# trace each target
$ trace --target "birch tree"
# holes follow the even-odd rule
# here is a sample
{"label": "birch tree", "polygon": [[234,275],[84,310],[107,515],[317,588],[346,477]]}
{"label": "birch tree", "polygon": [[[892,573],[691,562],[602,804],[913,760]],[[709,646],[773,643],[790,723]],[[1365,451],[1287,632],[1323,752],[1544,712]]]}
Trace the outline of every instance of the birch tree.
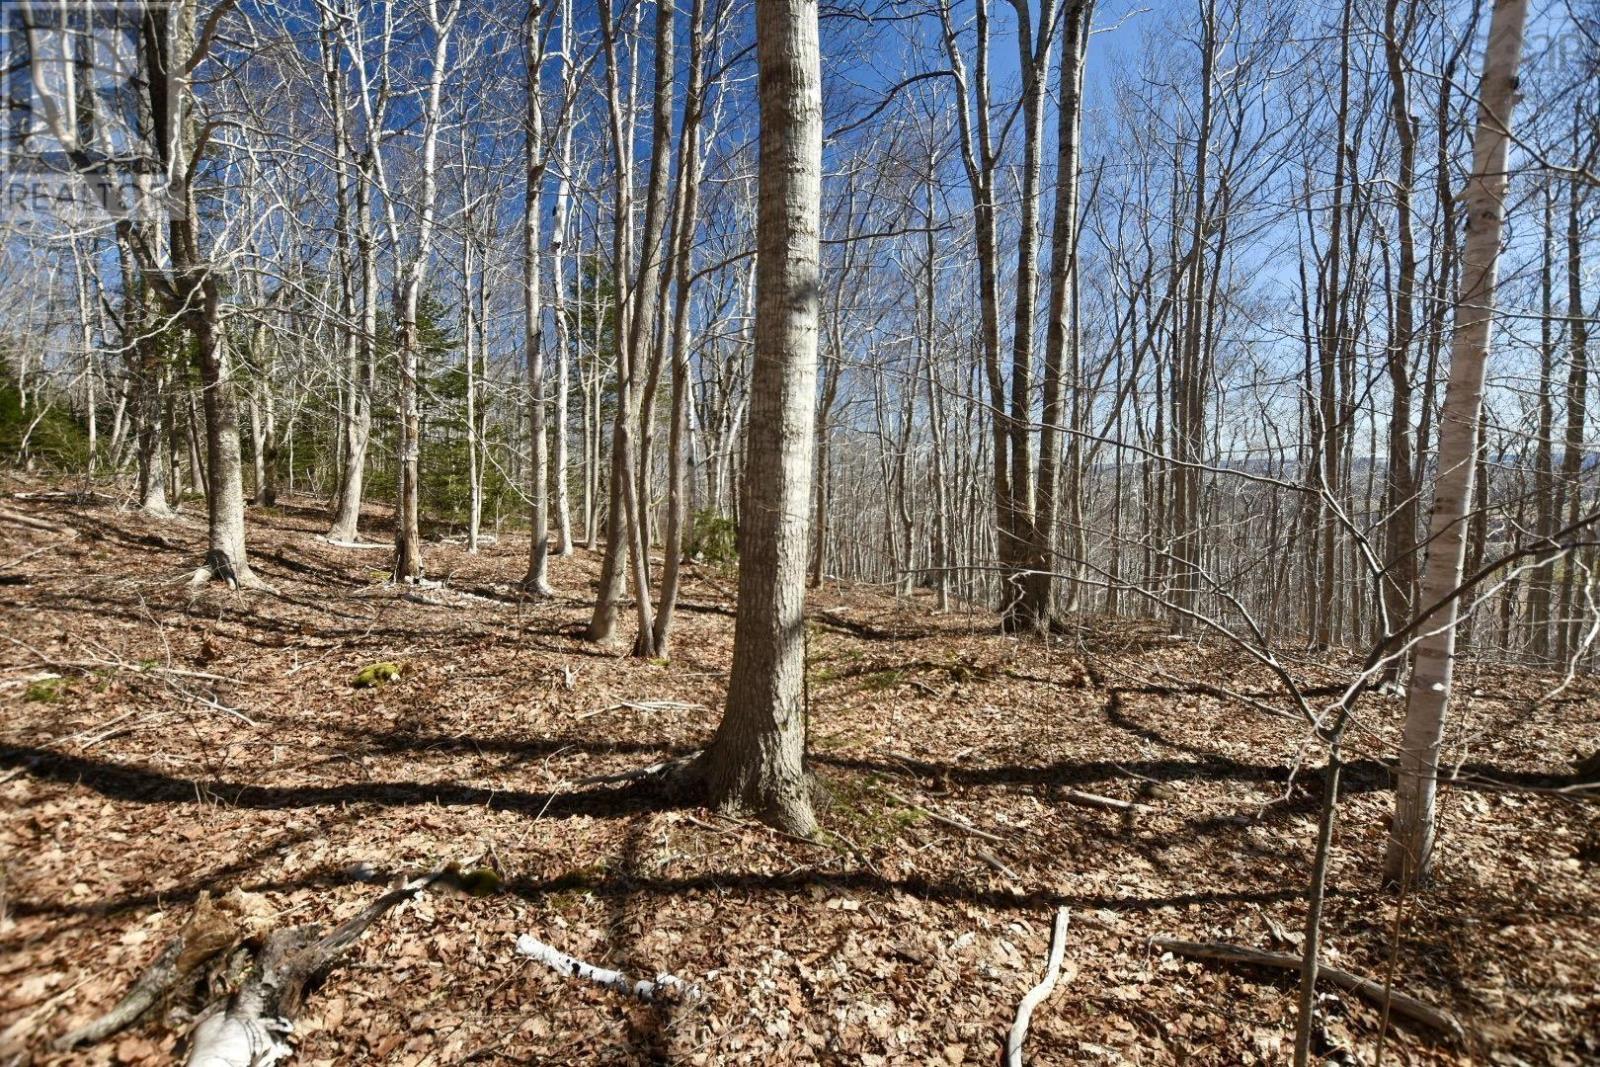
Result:
{"label": "birch tree", "polygon": [[1461,583],[1478,446],[1485,373],[1495,302],[1497,273],[1509,182],[1507,164],[1528,0],[1495,0],[1478,94],[1479,103],[1471,175],[1462,200],[1466,223],[1449,378],[1440,420],[1434,500],[1429,522],[1428,551],[1421,582],[1421,604],[1435,606],[1416,647],[1400,756],[1395,814],[1384,864],[1386,878],[1403,886],[1426,879],[1430,872],[1435,839],[1435,806],[1441,749],[1456,651],[1458,602],[1454,594]]}

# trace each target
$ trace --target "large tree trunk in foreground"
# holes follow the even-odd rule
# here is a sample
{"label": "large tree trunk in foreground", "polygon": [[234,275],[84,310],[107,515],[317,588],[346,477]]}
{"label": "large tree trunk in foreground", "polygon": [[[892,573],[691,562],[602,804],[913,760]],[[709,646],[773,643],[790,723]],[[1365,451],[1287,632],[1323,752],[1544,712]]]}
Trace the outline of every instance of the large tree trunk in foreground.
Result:
{"label": "large tree trunk in foreground", "polygon": [[1528,0],[1497,0],[1492,17],[1480,90],[1472,174],[1464,198],[1467,222],[1449,380],[1441,415],[1434,503],[1429,526],[1429,549],[1422,582],[1421,603],[1428,606],[1450,599],[1425,625],[1417,647],[1400,756],[1395,816],[1385,861],[1385,878],[1403,885],[1426,878],[1431,865],[1435,828],[1435,802],[1442,735],[1450,692],[1456,634],[1457,602],[1451,595],[1461,582],[1476,459],[1487,350],[1491,329],[1507,184],[1506,161]]}
{"label": "large tree trunk in foreground", "polygon": [[734,655],[724,718],[700,762],[712,803],[724,808],[751,812],[787,831],[808,836],[816,831],[805,764],[806,725],[803,695],[805,661],[804,602],[816,376],[822,114],[816,0],[758,0],[757,17],[761,127],[755,351],[739,524],[740,564]]}

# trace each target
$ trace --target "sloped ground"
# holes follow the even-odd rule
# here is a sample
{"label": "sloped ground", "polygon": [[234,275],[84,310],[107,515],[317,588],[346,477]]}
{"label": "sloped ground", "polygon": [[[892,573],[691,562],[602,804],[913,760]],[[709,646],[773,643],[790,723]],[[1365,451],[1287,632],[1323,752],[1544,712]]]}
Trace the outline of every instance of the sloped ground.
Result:
{"label": "sloped ground", "polygon": [[[1163,957],[1147,941],[1163,935],[1281,948],[1299,932],[1321,779],[1301,725],[1216,699],[1173,678],[1271,694],[1271,680],[1226,649],[1174,644],[1149,627],[1091,619],[1081,639],[1050,647],[998,636],[985,613],[935,614],[867,591],[829,588],[815,598],[809,685],[816,766],[834,793],[821,846],[667,803],[636,786],[580,783],[695,750],[714,728],[731,651],[731,574],[693,569],[670,666],[635,662],[579,641],[597,562],[587,553],[553,563],[558,599],[532,603],[516,593],[527,542],[511,536],[474,557],[458,545],[431,545],[427,566],[446,588],[406,594],[376,580],[388,557],[318,542],[323,519],[310,500],[251,515],[253,561],[276,595],[184,588],[204,540],[196,516],[156,523],[112,505],[13,483],[0,506],[75,528],[77,539],[0,520],[0,732],[0,1030],[14,1023],[35,1062],[63,1062],[48,1040],[107,1008],[179,926],[199,892],[257,892],[290,923],[338,921],[374,897],[393,876],[481,853],[503,873],[494,896],[429,895],[382,918],[312,998],[298,1030],[296,1063],[694,1063],[978,1064],[994,1062],[1019,998],[1039,977],[1054,906],[1073,908],[1063,984],[1035,1015],[1028,1057],[1035,1064],[1273,1064],[1287,1062],[1294,1022],[1292,977]],[[1571,1065],[1600,1062],[1600,824],[1593,799],[1562,788],[1573,755],[1600,737],[1600,689],[1584,681],[1541,703],[1550,681],[1499,667],[1467,670],[1449,757],[1461,781],[1442,793],[1442,861],[1438,886],[1406,906],[1393,972],[1395,987],[1458,1012],[1474,1035],[1464,1051],[1403,1031],[1390,1041],[1386,1063]],[[1376,888],[1399,703],[1376,701],[1354,737],[1325,925],[1333,963],[1381,978],[1388,970],[1396,901]],[[664,969],[707,986],[703,1005],[658,1009],[558,976],[511,952],[525,930],[585,960],[644,974]],[[1372,1057],[1379,1013],[1354,997],[1327,994],[1319,1047]],[[156,1020],[72,1058],[72,1062],[166,1062],[182,1033]],[[891,793],[1004,838],[997,846],[903,808]],[[378,689],[353,689],[354,675],[380,659],[402,663],[402,679]],[[1065,789],[1145,802],[1139,816],[1066,802]],[[1314,683],[1338,675],[1301,665]]]}

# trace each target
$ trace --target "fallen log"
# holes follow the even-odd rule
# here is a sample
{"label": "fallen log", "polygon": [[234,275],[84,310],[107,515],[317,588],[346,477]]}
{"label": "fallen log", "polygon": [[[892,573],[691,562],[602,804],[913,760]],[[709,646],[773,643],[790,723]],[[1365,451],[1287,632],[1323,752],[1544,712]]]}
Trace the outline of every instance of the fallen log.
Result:
{"label": "fallen log", "polygon": [[1022,1051],[1033,1011],[1051,994],[1059,979],[1069,918],[1069,908],[1061,906],[1055,916],[1045,975],[1024,997],[1019,1005],[1016,1016],[1007,1038],[1006,1067],[1023,1067]]}
{"label": "fallen log", "polygon": [[461,867],[451,864],[428,875],[401,884],[325,934],[315,924],[277,930],[268,935],[241,988],[227,1000],[216,1002],[203,1014],[192,1035],[187,1067],[270,1067],[293,1051],[284,1039],[292,1030],[293,1020],[303,1005],[306,987],[328,971],[369,926],[384,913],[442,879],[461,884]]}
{"label": "fallen log", "polygon": [[553,970],[568,976],[584,979],[647,1002],[654,1002],[668,995],[685,1000],[699,1000],[703,994],[699,984],[688,983],[670,974],[660,973],[652,980],[636,980],[619,971],[594,966],[562,952],[528,934],[522,934],[517,940],[515,948],[519,955],[538,961]]}
{"label": "fallen log", "polygon": [[393,550],[393,543],[386,543],[338,540],[327,538],[324,539],[329,546],[350,550]]}
{"label": "fallen log", "polygon": [[285,1040],[304,1001],[306,989],[326,972],[379,916],[439,881],[471,894],[482,885],[484,871],[462,871],[466,865],[450,864],[430,874],[401,883],[326,933],[316,924],[270,930],[271,914],[259,897],[235,891],[214,902],[203,892],[180,933],[169,943],[110,1012],[60,1038],[55,1045],[63,1051],[108,1037],[142,1019],[153,1007],[169,999],[187,980],[193,990],[201,967],[218,958],[250,962],[241,984],[231,996],[211,1002],[198,1015],[185,1062],[191,1067],[270,1067],[293,1051]]}
{"label": "fallen log", "polygon": [[[1392,1015],[1443,1034],[1458,1044],[1465,1043],[1466,1029],[1451,1013],[1414,997],[1394,991],[1382,983],[1323,964],[1318,967],[1317,978],[1359,996],[1382,1008],[1386,1002]],[[1299,972],[1304,962],[1299,956],[1264,951],[1219,942],[1197,942],[1153,937],[1150,944],[1160,950],[1189,958],[1241,964]]]}
{"label": "fallen log", "polygon": [[205,962],[227,951],[250,935],[252,925],[261,921],[259,913],[250,916],[242,895],[225,897],[221,903],[213,903],[208,892],[201,892],[186,923],[109,1012],[57,1039],[57,1050],[66,1051],[104,1039],[135,1023]]}

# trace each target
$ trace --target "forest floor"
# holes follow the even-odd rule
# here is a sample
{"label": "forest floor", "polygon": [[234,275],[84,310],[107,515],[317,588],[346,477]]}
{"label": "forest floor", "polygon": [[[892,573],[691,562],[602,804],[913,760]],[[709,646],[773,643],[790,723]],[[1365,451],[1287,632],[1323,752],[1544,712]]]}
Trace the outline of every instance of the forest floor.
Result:
{"label": "forest floor", "polygon": [[[1321,756],[1301,723],[1208,694],[1221,685],[1288,709],[1273,680],[1230,648],[1170,640],[1152,625],[1088,619],[1079,637],[1050,644],[1004,636],[984,611],[933,612],[930,599],[828,585],[811,602],[809,689],[813,763],[832,794],[821,845],[669,803],[640,785],[581,783],[695,751],[715,728],[731,654],[733,574],[723,568],[691,567],[669,664],[636,661],[580,641],[598,565],[592,552],[552,561],[555,599],[530,601],[517,592],[528,541],[511,535],[473,555],[456,543],[429,544],[425,562],[442,589],[403,590],[384,583],[387,554],[327,545],[321,508],[302,498],[249,513],[253,564],[275,593],[185,587],[205,543],[202,515],[153,522],[111,501],[14,481],[0,486],[0,508],[72,528],[77,538],[0,519],[0,1025],[0,1061],[167,1063],[183,1031],[158,1018],[68,1058],[48,1050],[51,1038],[107,1009],[180,926],[201,891],[256,893],[287,922],[338,921],[368,902],[395,876],[482,855],[502,876],[492,894],[430,893],[383,916],[311,997],[297,1027],[295,1064],[624,1063],[993,1064],[1021,997],[1040,977],[1055,907],[1072,908],[1062,984],[1033,1016],[1030,1064],[1285,1064],[1295,1030],[1295,976],[1171,957],[1149,946],[1158,935],[1296,951],[1319,805]],[[1422,1031],[1394,1031],[1388,1064],[1600,1064],[1600,805],[1566,776],[1600,734],[1600,684],[1582,678],[1546,701],[1555,678],[1468,663],[1454,712],[1436,884],[1406,904],[1392,972],[1394,988],[1456,1012],[1471,1032],[1463,1049]],[[1401,702],[1385,697],[1366,705],[1350,746],[1325,922],[1329,962],[1382,980],[1389,971],[1396,900],[1377,886]],[[646,976],[666,970],[706,988],[700,1002],[655,1007],[552,972],[512,951],[524,931],[580,958]],[[1316,1041],[1328,1063],[1372,1062],[1380,1011],[1352,995],[1327,991]],[[402,664],[401,678],[377,689],[353,688],[356,674],[379,660]],[[1071,802],[1073,789],[1146,804],[1137,814]],[[1294,661],[1312,683],[1336,683],[1349,665]],[[989,841],[930,818],[906,801],[1001,839]],[[386,540],[377,512],[363,536]]]}

